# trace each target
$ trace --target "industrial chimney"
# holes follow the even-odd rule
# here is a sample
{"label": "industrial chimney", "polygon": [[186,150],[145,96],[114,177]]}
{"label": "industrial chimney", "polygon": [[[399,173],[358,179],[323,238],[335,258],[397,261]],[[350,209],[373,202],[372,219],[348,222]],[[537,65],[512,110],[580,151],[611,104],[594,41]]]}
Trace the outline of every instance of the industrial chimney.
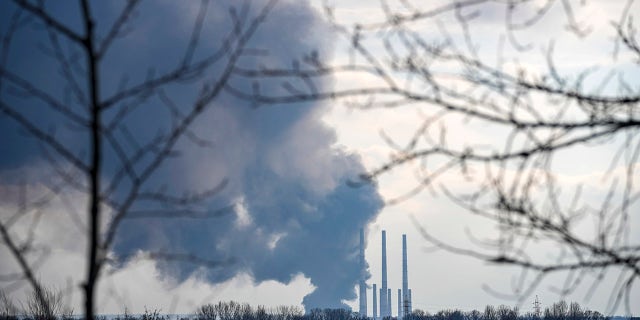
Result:
{"label": "industrial chimney", "polygon": [[365,249],[365,241],[364,230],[362,227],[360,230],[360,248],[359,252],[360,266],[360,280],[359,285],[360,313],[359,311],[361,317],[367,317],[367,310],[366,287],[366,268],[365,253],[364,255]]}
{"label": "industrial chimney", "polygon": [[412,291],[410,288],[408,291],[408,302],[409,300],[408,307],[408,314],[411,314],[412,312]]}
{"label": "industrial chimney", "polygon": [[410,306],[411,302],[410,299],[410,295],[408,285],[408,268],[407,249],[406,234],[403,234],[402,237],[402,299],[403,303],[402,310],[402,314],[411,314]]}
{"label": "industrial chimney", "polygon": [[387,306],[386,304],[387,310],[387,315],[386,316],[390,317],[392,316],[391,299],[391,290],[389,287],[387,294]]}
{"label": "industrial chimney", "polygon": [[373,306],[372,304],[373,310],[373,320],[377,320],[377,288],[376,284],[373,284]]}
{"label": "industrial chimney", "polygon": [[388,297],[388,291],[391,291],[387,287],[387,268],[386,245],[386,231],[382,229],[382,284],[380,290],[380,316],[385,317],[389,315],[388,310],[390,309],[390,305]]}
{"label": "industrial chimney", "polygon": [[398,289],[398,295],[397,293],[398,300],[398,307],[397,311],[398,315],[397,314],[398,319],[401,319],[403,317],[402,312],[403,308],[402,307],[402,298],[401,289]]}

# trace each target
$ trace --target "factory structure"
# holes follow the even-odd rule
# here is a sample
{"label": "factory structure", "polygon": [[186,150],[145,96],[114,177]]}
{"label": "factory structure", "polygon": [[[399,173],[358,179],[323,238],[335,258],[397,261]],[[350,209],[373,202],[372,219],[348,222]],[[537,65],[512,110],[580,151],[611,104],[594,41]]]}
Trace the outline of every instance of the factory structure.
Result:
{"label": "factory structure", "polygon": [[[387,317],[392,317],[392,290],[388,287],[387,274],[386,231],[382,230],[382,270],[381,285],[378,293],[376,282],[372,286],[372,301],[373,311],[372,318],[375,320]],[[412,313],[411,302],[411,290],[408,284],[408,269],[407,248],[406,235],[402,234],[402,288],[397,289],[397,318],[402,319],[404,315],[408,315]],[[360,241],[359,258],[361,269],[361,277],[359,283],[359,312],[361,316],[367,317],[367,286],[366,281],[367,267],[364,255],[365,243],[364,229],[360,229]]]}

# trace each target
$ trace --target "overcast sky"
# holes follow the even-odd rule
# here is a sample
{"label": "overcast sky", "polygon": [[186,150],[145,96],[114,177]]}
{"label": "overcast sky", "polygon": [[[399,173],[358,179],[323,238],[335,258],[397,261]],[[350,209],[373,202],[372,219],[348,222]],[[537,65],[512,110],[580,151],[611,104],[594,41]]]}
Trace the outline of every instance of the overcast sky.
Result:
{"label": "overcast sky", "polygon": [[[358,266],[355,256],[359,227],[367,229],[366,257],[371,275],[366,284],[381,284],[381,230],[387,230],[388,273],[394,315],[397,289],[401,287],[401,235],[408,235],[409,286],[412,290],[413,308],[433,312],[443,309],[482,310],[486,304],[515,306],[519,302],[509,298],[522,271],[517,268],[498,266],[430,247],[420,235],[412,217],[435,236],[458,246],[476,248],[468,236],[469,231],[480,238],[496,232],[493,224],[470,215],[447,199],[442,192],[426,190],[390,207],[382,204],[415,187],[414,167],[404,167],[382,176],[376,184],[354,189],[346,184],[361,172],[379,167],[392,152],[379,132],[404,142],[419,128],[423,105],[386,110],[355,110],[335,101],[255,108],[233,97],[222,95],[195,126],[194,131],[215,143],[217,149],[206,151],[184,142],[181,159],[160,173],[152,182],[195,191],[228,177],[230,183],[210,207],[234,204],[233,214],[206,222],[133,221],[126,224],[111,254],[128,258],[156,248],[187,250],[212,258],[237,257],[237,265],[209,271],[192,265],[169,266],[150,260],[124,259],[121,264],[110,267],[100,286],[99,312],[120,313],[125,305],[132,313],[160,307],[163,312],[188,312],[203,303],[227,300],[269,305],[326,306],[348,305],[357,311],[356,286]],[[560,72],[570,74],[592,65],[624,69],[625,55],[611,63],[614,31],[609,23],[619,20],[627,0],[599,1],[575,1],[574,11],[577,21],[593,30],[583,39],[565,31],[567,23],[559,0],[543,21],[519,36],[535,48],[522,54],[508,47],[504,54],[535,72],[536,68],[544,68],[545,49],[551,38],[555,39]],[[122,38],[109,57],[104,92],[114,91],[122,74],[129,74],[133,81],[144,78],[149,64],[161,70],[181,55],[200,2],[158,1],[142,5],[130,35]],[[332,32],[320,8],[321,2],[280,1],[253,40],[252,47],[269,49],[268,63],[280,66],[317,49],[322,57],[336,63],[350,60],[344,40]],[[53,252],[38,272],[43,282],[60,288],[76,288],[84,269],[82,227],[71,222],[69,205],[82,213],[85,197],[71,189],[50,206],[38,227],[39,242],[51,244]],[[15,194],[25,180],[34,194],[42,191],[52,170],[36,142],[26,137],[11,120],[0,116],[0,205],[7,213],[15,208]],[[48,42],[40,27],[27,24],[18,34],[6,67],[60,96],[65,90],[55,82],[62,75],[40,44]],[[607,191],[598,182],[620,140],[607,145],[564,150],[554,168],[563,173],[559,178],[569,188],[581,181],[585,182],[585,193],[598,200]],[[499,36],[504,33],[502,6],[481,6],[471,34],[483,57],[494,57]],[[86,150],[81,137],[58,119],[37,110],[38,103],[12,94],[3,86],[2,100],[25,105],[25,113],[43,127],[50,127],[80,155]],[[377,2],[361,0],[338,1],[328,2],[335,7],[336,20],[344,24],[377,22],[384,18]],[[202,53],[221,42],[220,30],[229,24],[228,7],[240,1],[231,0],[209,3],[203,35]],[[595,310],[606,311],[617,274],[613,269],[589,297],[589,280],[565,298]],[[494,141],[499,132],[460,120],[447,123],[451,143]],[[564,273],[547,277],[519,307],[522,312],[530,311],[536,294],[544,306],[563,298],[558,292],[565,278]],[[168,114],[141,112],[126,121],[143,138],[151,138]],[[47,7],[71,26],[77,25],[76,7],[68,2],[53,2]],[[96,4],[97,24],[112,21],[121,6],[118,1]],[[450,14],[422,25],[424,32],[434,31],[438,22],[446,25],[455,39],[462,35]],[[369,78],[345,74],[323,85],[337,87],[368,83]],[[189,83],[166,90],[179,102],[188,104],[195,89],[188,90]],[[5,34],[14,7],[7,2],[0,4],[0,33]],[[2,270],[15,270],[15,264],[4,247],[0,252]],[[640,240],[638,215],[630,218],[631,242]],[[81,310],[80,290],[70,290],[69,303]],[[463,179],[453,172],[441,179],[450,186]],[[7,286],[18,300],[25,295],[26,288]],[[626,75],[637,85],[640,75],[637,66]],[[412,1],[417,6],[436,6],[443,1]],[[248,66],[261,65],[260,56],[241,61]],[[266,1],[253,1],[248,14],[254,14]],[[640,286],[633,287],[632,301],[640,301]],[[248,81],[234,80],[239,88],[250,88]],[[372,293],[368,291],[368,308],[371,315]],[[533,256],[548,254],[542,246]],[[640,304],[634,304],[632,311],[640,315]],[[153,108],[153,99],[142,107]],[[106,175],[113,173],[107,164]],[[630,11],[640,9],[636,3]]]}

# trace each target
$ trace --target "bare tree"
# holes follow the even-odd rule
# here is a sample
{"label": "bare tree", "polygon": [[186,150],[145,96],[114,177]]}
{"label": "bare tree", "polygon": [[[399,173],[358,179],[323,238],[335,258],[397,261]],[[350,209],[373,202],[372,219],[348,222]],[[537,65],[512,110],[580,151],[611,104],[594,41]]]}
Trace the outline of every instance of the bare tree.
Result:
{"label": "bare tree", "polygon": [[[192,130],[193,123],[223,91],[242,57],[251,54],[247,46],[276,3],[270,0],[256,11],[246,1],[229,10],[231,25],[225,30],[217,30],[223,34],[221,43],[202,45],[202,29],[207,16],[208,0],[195,3],[199,8],[192,25],[190,36],[174,66],[160,72],[150,71],[147,76],[129,81],[126,74],[118,84],[107,78],[107,69],[113,66],[109,59],[119,41],[135,31],[135,20],[142,1],[127,0],[110,23],[96,12],[97,4],[88,0],[65,4],[77,18],[63,19],[43,1],[16,0],[5,5],[11,11],[6,30],[2,30],[2,43],[0,47],[0,113],[32,138],[37,140],[53,174],[40,192],[30,191],[26,185],[15,192],[3,191],[3,200],[15,199],[15,212],[2,212],[0,223],[2,242],[15,260],[19,273],[1,275],[3,281],[14,284],[26,281],[35,289],[32,301],[49,301],[50,295],[38,278],[37,269],[49,252],[47,246],[33,242],[40,218],[45,214],[52,199],[63,199],[69,190],[84,195],[87,210],[80,214],[70,206],[66,208],[69,213],[78,215],[77,222],[86,237],[86,277],[82,284],[84,296],[84,317],[93,320],[96,310],[96,290],[101,276],[112,258],[108,256],[123,220],[132,217],[164,217],[168,215],[204,218],[217,217],[225,210],[212,211],[199,204],[214,196],[225,186],[226,180],[219,181],[206,190],[163,190],[153,185],[152,178],[175,158],[179,145],[185,141],[204,147],[211,145]],[[17,47],[24,45],[20,32],[35,29],[46,43],[35,43],[31,50],[43,50],[56,64],[56,75],[49,75],[51,80],[44,87],[23,70],[14,70],[13,61]],[[142,108],[149,108],[147,112],[168,111],[171,115],[169,125],[159,127],[157,134],[147,137],[136,134],[128,119]],[[182,260],[217,267],[223,261],[211,261],[200,258],[195,253],[173,252],[153,252],[148,256],[155,259]],[[167,87],[185,83],[196,89],[189,102],[175,102]],[[56,127],[43,127],[32,111],[54,115]],[[36,303],[39,314],[54,315],[49,304]],[[68,143],[59,131],[79,137],[80,143]],[[149,210],[136,213],[142,201]],[[15,230],[20,223],[27,223],[27,230]],[[148,104],[151,99],[159,99],[159,103]],[[107,163],[107,159],[115,159],[113,163]]]}
{"label": "bare tree", "polygon": [[47,288],[43,288],[41,292],[33,291],[26,302],[26,312],[33,320],[55,320],[57,316],[63,312],[63,299],[62,292]]}
{"label": "bare tree", "polygon": [[[576,16],[577,6],[590,5],[566,0],[530,1],[502,1],[482,0],[431,2],[401,0],[393,1],[381,0],[380,4],[381,20],[349,24],[340,20],[340,4],[325,3],[326,16],[348,48],[348,61],[329,61],[313,53],[304,57],[294,67],[266,66],[256,69],[234,69],[237,74],[260,82],[260,78],[280,79],[290,93],[282,95],[228,88],[233,94],[260,104],[289,103],[304,100],[336,99],[355,109],[419,109],[423,115],[409,140],[397,141],[383,132],[382,137],[393,151],[386,163],[362,176],[364,182],[391,174],[399,167],[412,168],[416,173],[415,187],[386,203],[391,206],[425,190],[445,195],[468,212],[493,221],[499,231],[496,236],[482,241],[471,238],[480,245],[472,248],[454,246],[428,232],[419,218],[414,221],[426,240],[444,249],[499,264],[521,266],[523,271],[514,293],[520,300],[528,297],[544,277],[554,272],[564,272],[567,281],[559,289],[564,295],[589,280],[592,294],[609,270],[615,270],[619,276],[610,298],[612,311],[623,301],[630,311],[630,291],[640,279],[640,244],[629,226],[638,197],[636,168],[640,152],[640,91],[637,84],[640,56],[636,23],[637,5],[631,0],[623,3],[607,30],[592,30],[589,24]],[[568,184],[553,164],[570,159],[569,153],[580,147],[589,148],[593,153],[610,154],[608,169],[603,169],[598,181],[588,180],[585,186]],[[580,60],[581,53],[565,46],[565,51],[557,52],[558,44],[546,37],[550,33],[585,41],[595,37],[610,46],[609,62]],[[491,132],[489,140],[456,137],[447,128],[461,118],[467,125]],[[362,81],[339,82],[331,90],[320,90],[315,83],[329,77],[355,76]],[[553,260],[528,255],[532,248],[543,243],[556,253]],[[501,27],[495,36],[473,32],[476,27],[497,22]],[[609,189],[597,196],[582,194],[582,189],[604,183]],[[464,176],[460,184],[447,184],[445,176]],[[567,61],[581,63],[576,69],[562,68]],[[530,38],[545,33],[543,46]],[[564,57],[558,65],[558,55]]]}
{"label": "bare tree", "polygon": [[6,295],[3,291],[0,291],[0,318],[10,320],[16,320],[20,312],[18,307],[14,303],[11,298]]}

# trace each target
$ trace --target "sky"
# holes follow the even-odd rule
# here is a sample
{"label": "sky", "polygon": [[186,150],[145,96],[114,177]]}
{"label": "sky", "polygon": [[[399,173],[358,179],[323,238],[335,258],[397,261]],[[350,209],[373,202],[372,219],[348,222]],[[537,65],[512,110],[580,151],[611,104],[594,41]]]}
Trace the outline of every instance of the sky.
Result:
{"label": "sky", "polygon": [[[384,203],[415,187],[414,167],[404,166],[380,177],[375,183],[354,188],[350,182],[387,161],[392,150],[380,133],[402,142],[411,137],[429,110],[419,104],[393,109],[360,110],[349,107],[348,100],[257,106],[224,92],[211,101],[192,127],[193,134],[211,142],[212,147],[202,147],[193,139],[182,139],[177,146],[181,155],[170,160],[145,185],[151,192],[198,192],[228,180],[221,192],[193,209],[207,211],[230,207],[218,217],[203,219],[129,219],[124,222],[109,254],[115,262],[107,267],[99,289],[98,309],[100,313],[141,312],[146,308],[158,308],[167,313],[188,313],[203,303],[232,300],[270,306],[293,305],[304,307],[359,307],[355,288],[360,272],[357,258],[358,230],[366,228],[368,285],[381,282],[381,230],[387,231],[388,272],[393,298],[401,284],[401,235],[407,234],[410,284],[414,308],[433,312],[443,309],[482,310],[486,304],[519,305],[522,312],[530,311],[535,294],[545,306],[564,298],[595,310],[607,311],[617,272],[609,272],[590,296],[588,281],[566,297],[557,292],[567,275],[549,275],[523,302],[508,298],[522,273],[518,268],[494,265],[472,258],[433,248],[422,238],[415,221],[441,239],[457,246],[476,248],[467,233],[483,238],[497,232],[491,223],[466,213],[438,190],[426,190],[399,203],[384,207]],[[127,34],[117,39],[105,57],[101,90],[106,97],[127,86],[170,70],[181,61],[201,2],[154,1],[141,4]],[[573,7],[576,19],[594,30],[584,38],[565,32],[567,20],[559,0],[541,22],[520,35],[535,47],[524,54],[507,47],[504,58],[534,71],[543,67],[549,38],[555,39],[559,71],[574,75],[586,65],[625,69],[628,79],[637,83],[640,73],[624,53],[612,64],[612,21],[619,20],[627,1],[588,1]],[[245,68],[291,65],[313,52],[335,65],[351,58],[345,42],[324,17],[320,2],[280,1],[270,12],[248,44],[257,53],[244,56],[237,62]],[[50,286],[65,289],[67,302],[81,311],[81,296],[78,286],[83,271],[85,194],[69,185],[48,203],[39,219],[25,218],[13,227],[14,236],[23,237],[34,224],[36,244],[49,250],[37,276]],[[25,185],[29,195],[41,195],[61,181],[60,173],[79,174],[49,148],[44,148],[9,117],[0,115],[0,206],[3,220],[18,209],[19,193]],[[82,114],[82,103],[66,82],[52,40],[41,25],[26,18],[20,26],[2,62],[3,68],[20,75]],[[554,164],[561,182],[569,188],[581,181],[594,203],[606,193],[601,176],[621,140],[608,143],[565,150]],[[58,139],[82,159],[87,159],[86,132],[35,97],[23,94],[5,77],[0,92],[0,102],[18,106],[22,114]],[[134,153],[135,144],[143,144],[172,127],[172,111],[158,92],[140,102],[125,100],[117,108],[136,106],[113,136],[126,144],[125,152]],[[245,12],[240,2],[229,0],[208,3],[199,45],[192,56],[199,60],[220,46],[234,15],[255,17],[267,1],[251,1]],[[480,6],[471,33],[482,57],[493,58],[503,27],[503,9],[497,5]],[[349,0],[331,2],[337,22],[348,26],[379,21],[384,18],[378,2]],[[502,132],[482,124],[453,119],[446,123],[451,144],[496,142]],[[204,258],[231,262],[217,268],[144,259],[146,251],[193,252]],[[187,80],[164,88],[162,94],[185,111],[198,99],[203,83]],[[93,2],[99,34],[104,35],[123,5],[119,2]],[[47,2],[47,9],[70,28],[80,28],[78,8],[69,2]],[[376,83],[374,79],[356,74],[339,74],[316,84],[323,90]],[[462,35],[451,14],[413,26],[422,32],[435,31],[439,22],[459,41]],[[118,169],[117,149],[106,147],[104,179],[112,182]],[[0,34],[6,35],[15,8],[10,2],[0,3]],[[205,71],[202,78],[214,83],[224,69],[225,57]],[[24,284],[8,282],[1,287],[19,300],[29,291]],[[17,267],[4,246],[0,251],[0,268],[10,274]],[[260,91],[286,95],[286,84],[262,81]],[[232,77],[228,82],[236,88],[250,92],[255,84],[243,77]],[[441,178],[442,185],[464,185],[463,177],[455,172]],[[530,254],[551,260],[557,252],[543,245]],[[164,209],[141,201],[133,207],[136,213]],[[71,57],[79,53],[64,39],[59,39],[61,51]],[[121,201],[130,186],[124,181],[112,196]],[[366,43],[383,56],[383,48],[373,35]],[[630,230],[640,228],[637,217],[630,217]],[[632,302],[640,299],[638,285],[632,290]],[[105,121],[117,119],[117,112],[106,112]],[[633,306],[632,313],[640,315],[640,306]],[[631,234],[632,243],[640,241],[637,234]],[[73,73],[83,68],[73,64]],[[370,315],[372,294],[368,293]],[[133,144],[126,130],[135,136]]]}

